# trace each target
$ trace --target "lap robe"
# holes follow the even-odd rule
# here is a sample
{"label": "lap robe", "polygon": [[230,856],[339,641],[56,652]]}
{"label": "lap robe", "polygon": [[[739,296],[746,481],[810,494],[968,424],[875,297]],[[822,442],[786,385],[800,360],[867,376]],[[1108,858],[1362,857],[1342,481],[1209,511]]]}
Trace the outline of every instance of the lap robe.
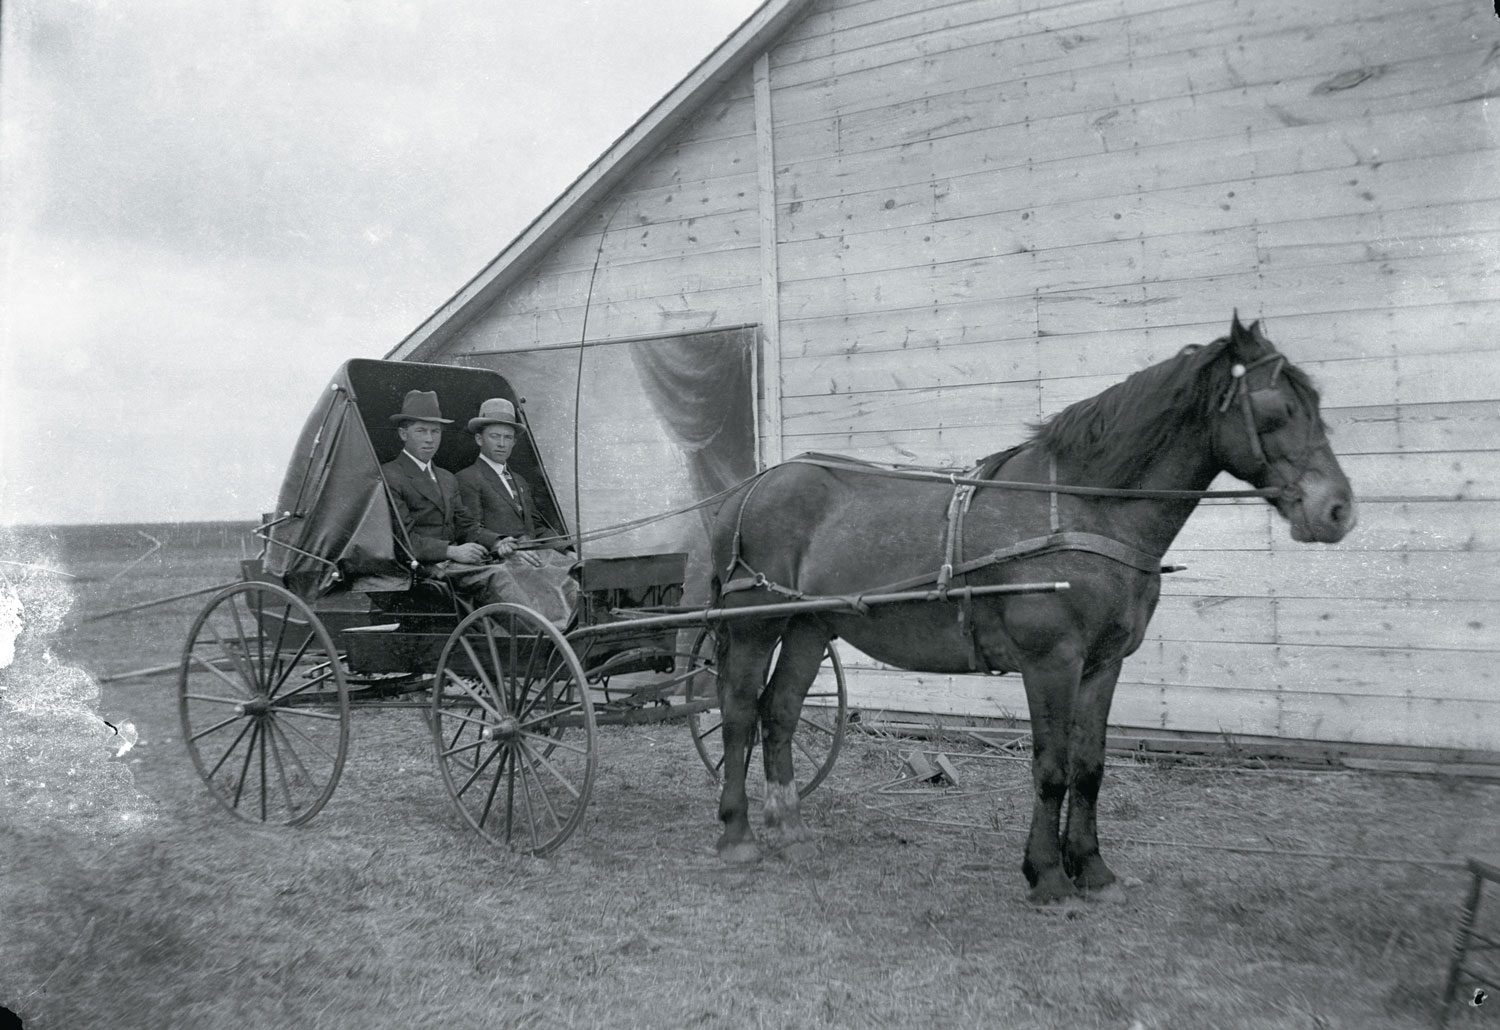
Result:
{"label": "lap robe", "polygon": [[577,608],[580,596],[579,583],[568,573],[577,559],[553,550],[516,552],[499,562],[477,566],[448,561],[431,567],[435,573],[453,584],[466,595],[480,603],[509,602],[523,605],[533,609],[560,628],[565,628]]}

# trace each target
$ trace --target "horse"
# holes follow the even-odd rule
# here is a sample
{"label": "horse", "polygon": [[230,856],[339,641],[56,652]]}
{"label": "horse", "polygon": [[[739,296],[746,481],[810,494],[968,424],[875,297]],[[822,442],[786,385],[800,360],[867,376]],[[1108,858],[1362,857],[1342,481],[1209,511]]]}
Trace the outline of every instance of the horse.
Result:
{"label": "horse", "polygon": [[[763,854],[749,824],[745,775],[758,734],[764,755],[764,826],[793,857],[809,853],[812,835],[802,822],[791,764],[791,735],[829,639],[840,638],[877,661],[914,672],[1020,672],[1033,735],[1033,811],[1022,867],[1032,901],[1043,903],[1105,888],[1117,879],[1100,854],[1095,808],[1103,779],[1106,723],[1123,660],[1139,648],[1160,595],[1161,559],[1218,472],[1226,471],[1256,488],[1237,494],[1266,497],[1300,542],[1337,543],[1356,525],[1355,496],[1329,444],[1315,385],[1264,336],[1258,320],[1245,329],[1235,311],[1228,336],[1185,349],[1034,425],[1025,443],[990,456],[965,480],[818,456],[795,457],[741,484],[716,511],[712,524],[712,605],[724,609],[810,597],[849,597],[852,609],[725,618],[715,652],[725,754],[717,853],[727,863],[755,862]],[[1064,581],[1070,588],[1056,593],[1004,594],[862,606],[857,596],[926,582],[941,588]],[[776,668],[766,675],[778,643]]]}

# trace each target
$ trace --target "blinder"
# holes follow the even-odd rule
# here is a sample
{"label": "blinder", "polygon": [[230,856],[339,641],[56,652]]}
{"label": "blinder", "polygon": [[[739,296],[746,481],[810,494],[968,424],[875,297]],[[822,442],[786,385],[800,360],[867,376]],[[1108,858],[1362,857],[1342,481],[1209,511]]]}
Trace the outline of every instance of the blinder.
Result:
{"label": "blinder", "polygon": [[[1235,363],[1230,371],[1233,379],[1219,406],[1220,413],[1226,412],[1237,397],[1244,417],[1248,443],[1257,469],[1270,466],[1261,441],[1262,434],[1272,432],[1286,424],[1292,416],[1292,404],[1276,386],[1286,359],[1283,355],[1273,351],[1247,365]],[[1272,365],[1268,384],[1257,389],[1250,389],[1249,372],[1268,364]],[[1296,489],[1290,484],[1282,484],[1280,488],[1285,496]]]}

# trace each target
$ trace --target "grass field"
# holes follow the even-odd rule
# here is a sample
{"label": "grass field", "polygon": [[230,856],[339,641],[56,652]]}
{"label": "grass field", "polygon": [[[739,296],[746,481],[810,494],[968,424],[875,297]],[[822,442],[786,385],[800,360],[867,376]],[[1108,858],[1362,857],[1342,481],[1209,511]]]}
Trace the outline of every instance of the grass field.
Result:
{"label": "grass field", "polygon": [[[100,677],[173,661],[199,600],[90,623],[78,616],[232,580],[242,551],[238,527],[118,527],[0,539],[6,581],[25,604],[26,625],[0,699],[0,1001],[33,1028],[677,1027],[1396,1028],[1431,1026],[1465,881],[1456,865],[1466,853],[1500,853],[1499,788],[1479,782],[1188,764],[1112,763],[1101,802],[1105,852],[1126,885],[1105,897],[1042,908],[1028,905],[1018,863],[1031,804],[1027,762],[959,737],[924,743],[872,733],[854,736],[804,812],[822,835],[813,859],[725,869],[713,857],[715,793],[681,724],[602,731],[601,770],[586,823],[553,859],[532,859],[493,849],[463,828],[438,780],[423,720],[411,712],[357,712],[349,764],[329,807],[299,830],[254,828],[219,810],[198,781],[179,738],[172,676],[97,684]],[[940,747],[959,766],[960,788],[900,783],[903,751]],[[1453,1026],[1495,1025],[1489,1007],[1457,1011]],[[104,722],[135,725],[139,742],[126,753]]]}

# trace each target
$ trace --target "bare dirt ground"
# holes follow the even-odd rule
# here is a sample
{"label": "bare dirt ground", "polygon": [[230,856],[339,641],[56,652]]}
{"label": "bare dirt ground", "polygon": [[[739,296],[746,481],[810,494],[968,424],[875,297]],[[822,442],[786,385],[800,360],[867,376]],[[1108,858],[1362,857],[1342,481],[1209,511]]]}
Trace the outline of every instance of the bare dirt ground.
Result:
{"label": "bare dirt ground", "polygon": [[[357,712],[349,762],[333,802],[305,828],[252,827],[219,810],[197,779],[179,737],[172,676],[97,685],[97,676],[173,661],[197,601],[67,628],[64,609],[97,611],[233,579],[238,539],[184,537],[131,566],[150,545],[126,532],[67,554],[58,541],[9,543],[11,557],[89,577],[60,592],[61,576],[5,566],[8,582],[26,604],[27,626],[0,698],[0,1000],[32,1028],[677,1027],[1397,1028],[1431,1026],[1466,880],[1457,867],[1465,854],[1500,854],[1499,787],[1472,781],[1114,761],[1101,799],[1106,855],[1126,884],[1108,896],[1042,908],[1028,904],[1018,865],[1031,803],[1027,763],[959,736],[931,743],[856,733],[804,812],[821,837],[812,859],[723,868],[713,855],[715,792],[681,724],[601,731],[599,778],[585,824],[553,859],[533,859],[494,849],[465,829],[440,785],[423,721],[413,712]],[[939,748],[957,763],[960,787],[899,783],[904,752]],[[1490,1008],[1458,1010],[1452,1026],[1495,1024]],[[100,719],[137,728],[139,742],[128,752]]]}

